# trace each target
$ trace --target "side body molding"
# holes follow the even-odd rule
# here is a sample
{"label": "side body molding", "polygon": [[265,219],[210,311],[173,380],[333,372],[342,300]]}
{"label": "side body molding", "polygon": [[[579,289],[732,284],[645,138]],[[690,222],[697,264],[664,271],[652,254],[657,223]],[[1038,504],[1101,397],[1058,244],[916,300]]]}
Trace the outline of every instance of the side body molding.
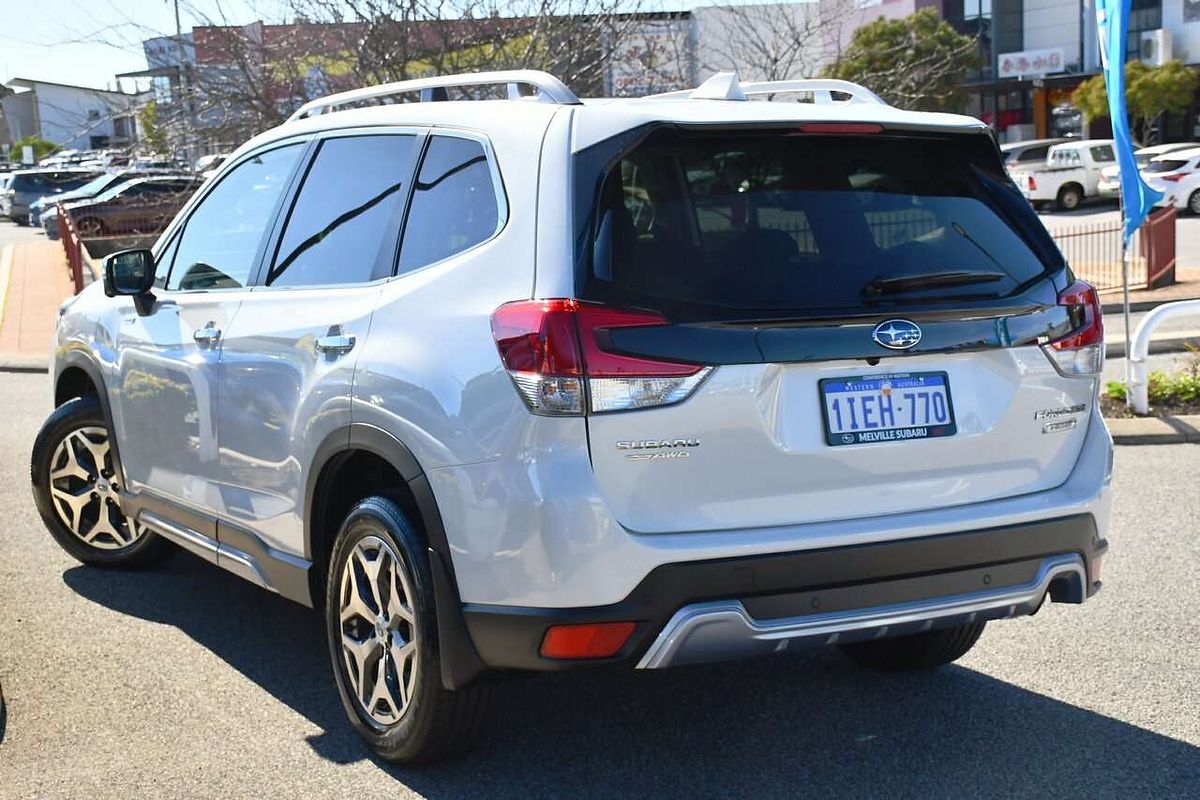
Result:
{"label": "side body molding", "polygon": [[[438,649],[443,683],[448,690],[464,687],[480,676],[484,669],[465,625],[460,597],[443,522],[428,478],[410,449],[387,430],[364,423],[352,423],[348,428],[331,433],[317,449],[307,474],[304,542],[306,559],[311,562],[316,558],[314,535],[314,502],[324,489],[319,483],[324,468],[333,459],[349,451],[366,451],[391,463],[406,483],[414,498],[427,541],[438,629]],[[309,581],[314,593],[324,582],[314,573]]]}

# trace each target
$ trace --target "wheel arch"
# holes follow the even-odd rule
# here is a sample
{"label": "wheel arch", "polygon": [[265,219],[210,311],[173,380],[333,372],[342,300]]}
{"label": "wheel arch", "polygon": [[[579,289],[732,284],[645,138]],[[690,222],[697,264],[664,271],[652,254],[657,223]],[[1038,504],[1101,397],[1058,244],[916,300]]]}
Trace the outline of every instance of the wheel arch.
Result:
{"label": "wheel arch", "polygon": [[120,443],[115,430],[108,394],[100,367],[91,356],[81,350],[69,350],[56,360],[53,393],[55,409],[75,398],[92,394],[98,399],[108,432],[115,463],[123,485],[128,486],[120,453]]}
{"label": "wheel arch", "polygon": [[324,597],[325,578],[332,541],[340,521],[330,519],[330,513],[341,506],[335,499],[329,507],[323,505],[337,489],[346,469],[364,456],[381,461],[391,468],[398,485],[389,493],[408,514],[413,515],[428,551],[437,618],[439,654],[443,684],[449,689],[461,688],[475,680],[484,669],[463,621],[462,606],[442,519],[428,479],[412,451],[392,434],[380,428],[362,423],[353,423],[328,435],[316,449],[307,476],[304,504],[304,555],[312,564],[309,577],[310,591],[316,608]]}

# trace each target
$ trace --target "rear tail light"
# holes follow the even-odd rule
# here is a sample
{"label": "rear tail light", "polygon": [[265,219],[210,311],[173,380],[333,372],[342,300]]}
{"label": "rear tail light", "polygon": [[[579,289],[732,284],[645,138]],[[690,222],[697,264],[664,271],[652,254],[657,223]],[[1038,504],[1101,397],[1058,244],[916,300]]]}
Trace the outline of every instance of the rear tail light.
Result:
{"label": "rear tail light", "polygon": [[1179,182],[1186,176],[1186,173],[1177,173],[1173,174],[1161,175],[1159,177],[1161,180],[1174,183]]}
{"label": "rear tail light", "polygon": [[711,369],[695,364],[642,358],[614,353],[609,332],[615,328],[666,325],[666,319],[657,314],[618,309],[566,299],[507,302],[493,313],[491,324],[501,359],[523,400],[534,413],[554,415],[580,415],[586,409],[592,413],[659,407],[683,401],[699,386]]}
{"label": "rear tail light", "polygon": [[1098,293],[1091,285],[1078,280],[1058,294],[1058,305],[1068,308],[1073,329],[1067,334],[1046,344],[1042,347],[1060,373],[1066,376],[1095,376],[1102,370],[1104,358],[1103,327],[1101,309]]}
{"label": "rear tail light", "polygon": [[1032,191],[1037,189],[1037,182],[1034,176],[1031,173],[1027,178],[1028,188]]}

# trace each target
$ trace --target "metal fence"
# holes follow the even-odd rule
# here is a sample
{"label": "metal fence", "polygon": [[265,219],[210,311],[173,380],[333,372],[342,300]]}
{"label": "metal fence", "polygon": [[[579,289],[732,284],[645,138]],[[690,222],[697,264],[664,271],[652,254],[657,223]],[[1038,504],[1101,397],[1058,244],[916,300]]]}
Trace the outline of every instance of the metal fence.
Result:
{"label": "metal fence", "polygon": [[[1076,276],[1092,284],[1100,291],[1112,291],[1122,288],[1122,222],[1116,221],[1079,225],[1054,229],[1051,234]],[[1175,208],[1157,209],[1135,234],[1130,245],[1130,287],[1156,287],[1174,283],[1175,249]]]}
{"label": "metal fence", "polygon": [[[1123,287],[1122,246],[1122,223],[1118,221],[1095,223],[1053,229],[1051,234],[1063,255],[1077,277],[1090,283],[1101,291],[1115,290]],[[1130,286],[1145,286],[1147,277],[1146,259],[1140,256],[1141,231],[1134,236],[1131,248]]]}

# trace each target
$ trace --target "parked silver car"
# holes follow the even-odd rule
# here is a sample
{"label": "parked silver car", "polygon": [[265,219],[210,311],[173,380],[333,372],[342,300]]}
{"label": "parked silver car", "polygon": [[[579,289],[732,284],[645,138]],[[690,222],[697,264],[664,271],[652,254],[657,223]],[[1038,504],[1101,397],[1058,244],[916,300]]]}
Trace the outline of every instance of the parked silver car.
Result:
{"label": "parked silver car", "polygon": [[[414,764],[464,750],[477,737],[492,672],[607,665],[648,670],[833,643],[861,665],[888,670],[933,668],[966,654],[990,620],[1030,614],[1048,600],[1081,604],[1098,590],[1110,509],[1111,441],[1095,404],[1104,351],[1098,294],[1078,280],[1009,178],[987,125],[967,117],[896,110],[856,84],[824,80],[743,84],[725,73],[688,92],[656,98],[582,101],[553,76],[525,71],[416,80],[321,98],[239,149],[204,183],[152,248],[111,255],[104,279],[64,306],[53,344],[54,409],[32,448],[33,495],[50,534],[73,556],[93,566],[147,566],[177,546],[323,614],[336,686],[351,724],[380,757]],[[402,93],[447,101],[342,108]],[[512,100],[447,100],[465,87],[471,99],[499,88]],[[819,102],[746,102],[812,93]]]}

